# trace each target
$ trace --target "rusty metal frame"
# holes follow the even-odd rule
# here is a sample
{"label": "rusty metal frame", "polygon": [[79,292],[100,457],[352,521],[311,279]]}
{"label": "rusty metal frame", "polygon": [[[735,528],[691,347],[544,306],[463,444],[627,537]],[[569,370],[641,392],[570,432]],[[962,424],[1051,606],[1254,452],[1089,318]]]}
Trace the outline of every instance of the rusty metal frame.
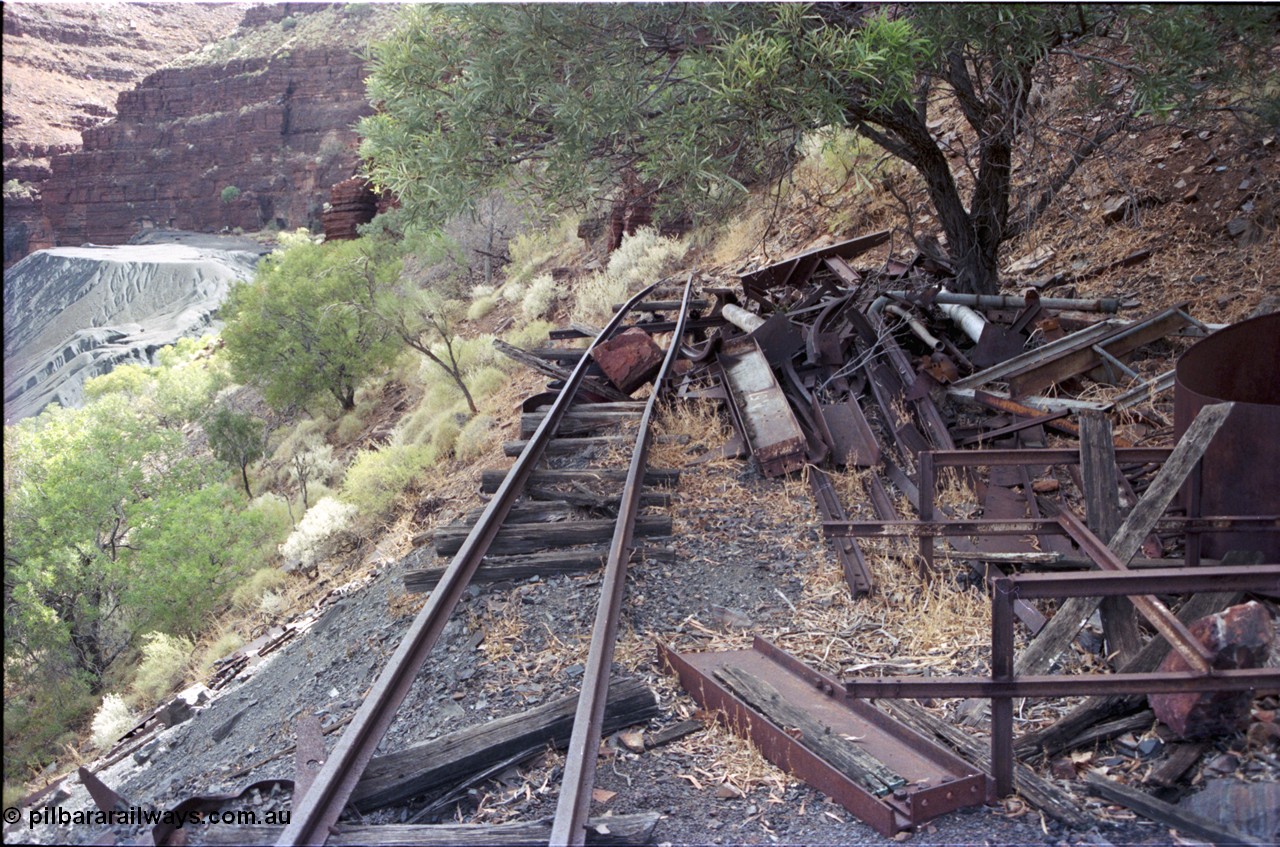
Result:
{"label": "rusty metal frame", "polygon": [[578,362],[560,395],[488,504],[419,613],[319,772],[306,795],[294,806],[291,821],[275,842],[280,845],[323,844],[392,721],[462,595],[555,431],[574,399],[591,360],[589,353],[596,345],[608,339],[621,324],[631,306],[642,301],[656,287],[656,283],[636,294],[609,322]]}
{"label": "rusty metal frame", "polygon": [[[845,693],[842,682],[809,667],[757,635],[751,649],[721,653],[680,654],[661,642],[658,646],[659,660],[672,670],[694,699],[728,728],[751,739],[766,758],[826,794],[887,838],[940,815],[992,799],[991,782],[979,769],[876,708]],[[784,696],[803,700],[807,709],[828,723],[843,719],[859,723],[866,749],[909,779],[907,784],[880,798],[814,753],[793,735],[757,712],[714,677],[714,667],[728,662],[746,664],[785,690]]]}
{"label": "rusty metal frame", "polygon": [[848,696],[870,698],[959,697],[986,697],[992,699],[991,735],[993,776],[997,796],[1006,796],[1013,791],[1013,700],[1018,697],[1239,691],[1280,687],[1280,669],[1212,670],[1208,673],[1184,672],[1059,676],[1014,675],[1013,603],[1020,599],[1074,596],[1130,596],[1156,590],[1173,593],[1234,589],[1260,591],[1280,590],[1280,564],[1061,574],[1023,574],[992,579],[992,676],[937,678],[889,677],[844,682],[844,690]]}
{"label": "rusty metal frame", "polygon": [[623,491],[616,525],[602,579],[599,603],[567,755],[564,773],[549,841],[550,845],[583,845],[586,837],[585,824],[589,814],[610,675],[626,579],[627,565],[633,551],[634,524],[641,505],[640,497],[651,439],[651,425],[660,395],[679,353],[689,308],[693,277],[691,273],[686,284],[675,331],[642,416]]}

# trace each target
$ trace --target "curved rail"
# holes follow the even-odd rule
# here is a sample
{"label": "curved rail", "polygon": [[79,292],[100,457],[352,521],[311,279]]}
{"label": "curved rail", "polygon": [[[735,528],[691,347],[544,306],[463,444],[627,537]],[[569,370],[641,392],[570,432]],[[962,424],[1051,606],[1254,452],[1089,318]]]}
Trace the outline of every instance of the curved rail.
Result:
{"label": "curved rail", "polygon": [[565,765],[565,770],[549,842],[551,846],[584,844],[604,712],[624,590],[627,565],[633,550],[633,531],[651,437],[650,426],[661,390],[680,349],[688,314],[693,277],[691,273],[686,284],[673,336],[642,417],[636,445],[633,452],[601,586],[601,595]]}
{"label": "curved rail", "polygon": [[290,822],[275,843],[279,845],[323,845],[342,811],[449,618],[519,495],[574,397],[591,362],[590,351],[612,335],[629,311],[657,286],[656,282],[630,299],[601,332],[584,353],[555,402],[531,438],[475,524],[350,723],[315,778],[309,790],[294,807]]}

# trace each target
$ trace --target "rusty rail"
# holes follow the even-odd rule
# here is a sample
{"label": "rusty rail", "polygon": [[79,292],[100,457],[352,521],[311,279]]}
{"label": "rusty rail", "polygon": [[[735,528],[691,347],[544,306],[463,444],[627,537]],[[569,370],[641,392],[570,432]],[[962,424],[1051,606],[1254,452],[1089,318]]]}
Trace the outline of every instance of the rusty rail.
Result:
{"label": "rusty rail", "polygon": [[657,284],[640,291],[613,317],[578,362],[557,399],[481,515],[382,672],[305,795],[292,811],[292,820],[278,838],[276,845],[324,844],[353,791],[458,602],[555,431],[570,406],[591,361],[590,350],[610,337],[633,306],[641,301]]}
{"label": "rusty rail", "polygon": [[550,845],[581,845],[585,843],[585,825],[590,807],[601,728],[624,591],[627,565],[631,555],[635,519],[640,507],[640,496],[651,438],[651,424],[659,396],[679,352],[689,310],[693,277],[689,274],[671,342],[642,417],[624,488],[618,517],[601,585],[601,593],[557,806],[550,837]]}

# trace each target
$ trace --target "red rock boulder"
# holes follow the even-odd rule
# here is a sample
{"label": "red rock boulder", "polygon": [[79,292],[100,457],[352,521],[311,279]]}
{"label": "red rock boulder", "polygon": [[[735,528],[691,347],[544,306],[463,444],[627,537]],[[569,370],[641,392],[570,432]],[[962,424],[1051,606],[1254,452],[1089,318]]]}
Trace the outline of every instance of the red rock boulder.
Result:
{"label": "red rock boulder", "polygon": [[611,382],[625,393],[629,394],[655,377],[661,366],[664,355],[662,350],[643,329],[632,328],[597,346],[592,353],[593,358]]}
{"label": "red rock boulder", "polygon": [[[1274,636],[1274,626],[1269,612],[1258,602],[1248,602],[1198,620],[1189,627],[1190,632],[1212,652],[1214,669],[1256,668],[1266,663]],[[1249,692],[1222,692],[1208,693],[1185,692],[1176,694],[1149,695],[1148,699],[1155,716],[1182,738],[1201,738],[1236,731],[1248,717],[1252,698]],[[1158,670],[1174,672],[1191,670],[1181,654],[1171,651]]]}

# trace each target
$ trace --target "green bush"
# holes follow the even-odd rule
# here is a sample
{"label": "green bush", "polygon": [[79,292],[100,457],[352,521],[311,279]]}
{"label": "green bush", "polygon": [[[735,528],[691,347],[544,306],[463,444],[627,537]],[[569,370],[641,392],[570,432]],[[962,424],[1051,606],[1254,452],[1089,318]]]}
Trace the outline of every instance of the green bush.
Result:
{"label": "green bush", "polygon": [[362,516],[373,519],[383,516],[414,478],[429,464],[438,452],[428,447],[389,445],[380,450],[362,450],[348,468],[340,492],[342,500],[356,507]]}
{"label": "green bush", "polygon": [[231,629],[223,633],[203,650],[199,662],[199,671],[198,675],[200,679],[207,678],[216,662],[230,655],[243,646],[245,642],[238,632]]}
{"label": "green bush", "polygon": [[467,310],[466,316],[468,320],[477,321],[482,319],[492,312],[497,305],[498,297],[494,294],[489,294],[473,301],[470,305]]}
{"label": "green bush", "polygon": [[462,461],[471,461],[487,451],[500,434],[495,426],[496,422],[493,417],[486,415],[478,415],[469,421],[461,430],[456,440],[454,451],[457,458]]}
{"label": "green bush", "polygon": [[234,608],[243,613],[252,611],[257,608],[263,595],[282,587],[288,582],[288,576],[276,567],[266,567],[257,570],[234,590],[232,597],[232,604]]}
{"label": "green bush", "polygon": [[522,312],[526,320],[535,320],[545,317],[559,300],[560,292],[551,274],[543,274],[533,279],[529,284],[527,292],[522,301]]}
{"label": "green bush", "polygon": [[474,398],[478,401],[492,395],[507,385],[510,380],[508,373],[499,367],[491,366],[479,370],[470,377],[470,388]]}
{"label": "green bush", "polygon": [[66,745],[76,743],[78,736],[77,730],[84,727],[98,702],[85,678],[78,676],[32,680],[17,690],[10,690],[8,670],[6,666],[6,686],[3,705],[4,774],[6,781],[20,783],[31,771],[39,769],[53,761]]}
{"label": "green bush", "polygon": [[142,704],[155,704],[174,691],[186,677],[191,665],[194,649],[193,643],[188,638],[157,632],[150,632],[143,635],[142,660],[138,667],[133,684],[134,692]]}
{"label": "green bush", "polygon": [[220,198],[223,203],[231,203],[240,198],[242,191],[236,186],[232,185],[228,185],[221,190],[220,194]]}

